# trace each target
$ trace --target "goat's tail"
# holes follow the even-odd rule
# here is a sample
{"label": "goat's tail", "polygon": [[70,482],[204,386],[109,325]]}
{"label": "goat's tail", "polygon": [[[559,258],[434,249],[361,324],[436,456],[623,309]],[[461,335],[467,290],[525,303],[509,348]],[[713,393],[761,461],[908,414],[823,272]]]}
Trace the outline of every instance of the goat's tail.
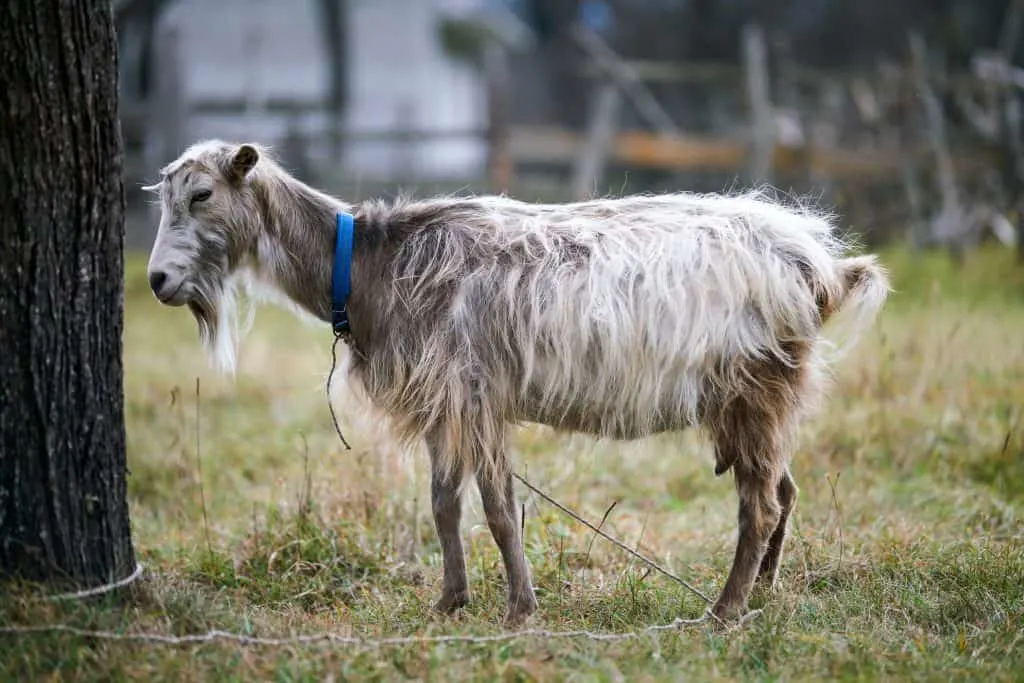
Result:
{"label": "goat's tail", "polygon": [[828,295],[819,297],[819,309],[823,323],[838,313],[843,313],[844,326],[850,334],[844,346],[850,347],[859,335],[872,324],[885,303],[891,290],[888,274],[873,254],[837,259],[835,265],[838,287]]}

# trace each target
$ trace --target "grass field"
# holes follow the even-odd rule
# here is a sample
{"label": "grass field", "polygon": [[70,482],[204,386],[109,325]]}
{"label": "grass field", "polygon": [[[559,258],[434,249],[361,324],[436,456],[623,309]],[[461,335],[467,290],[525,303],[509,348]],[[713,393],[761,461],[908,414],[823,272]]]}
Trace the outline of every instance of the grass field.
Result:
{"label": "grass field", "polygon": [[[243,647],[227,642],[174,645],[114,641],[56,633],[0,637],[0,679],[341,680],[415,679],[552,680],[1024,680],[1024,274],[1007,251],[973,254],[960,272],[939,255],[913,260],[898,251],[885,254],[897,288],[876,328],[837,369],[835,386],[823,411],[804,426],[793,470],[801,492],[776,594],[755,593],[752,603],[764,611],[740,629],[723,635],[706,624],[619,641],[533,637],[490,643],[415,643],[376,648],[324,643]],[[22,593],[1,595],[0,625],[67,624],[86,629],[182,635],[221,629],[265,637],[328,632],[363,637],[501,633],[504,576],[474,489],[469,496],[464,525],[473,601],[461,616],[449,620],[429,612],[440,587],[440,555],[430,518],[428,471],[423,453],[398,453],[373,425],[345,421],[352,452],[343,450],[333,432],[322,388],[330,360],[330,331],[301,324],[280,309],[262,308],[243,347],[238,377],[227,381],[208,370],[188,312],[159,307],[146,289],[143,256],[132,256],[127,268],[125,355],[130,498],[135,544],[147,573],[127,600],[51,605]],[[523,429],[516,435],[514,455],[520,472],[596,522],[615,503],[604,527],[714,596],[726,577],[734,547],[736,498],[730,478],[715,479],[710,449],[696,434],[626,445],[555,436],[544,429]],[[529,626],[558,631],[626,632],[703,613],[702,601],[524,492],[527,547],[541,608]]]}

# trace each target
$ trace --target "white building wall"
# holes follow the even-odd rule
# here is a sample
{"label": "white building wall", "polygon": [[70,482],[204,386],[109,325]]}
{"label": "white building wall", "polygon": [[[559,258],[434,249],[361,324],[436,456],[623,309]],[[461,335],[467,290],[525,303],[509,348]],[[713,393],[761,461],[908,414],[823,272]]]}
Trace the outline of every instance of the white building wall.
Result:
{"label": "white building wall", "polygon": [[[457,11],[472,3],[465,0],[350,0],[352,19],[350,38],[353,47],[348,128],[355,131],[379,131],[397,127],[409,127],[431,131],[460,131],[482,129],[486,126],[485,91],[483,80],[467,66],[449,59],[443,53],[437,27],[443,11]],[[419,143],[411,151],[378,142],[353,142],[349,148],[349,156],[361,169],[374,174],[386,174],[396,167],[414,175],[444,176],[465,174],[466,170],[483,167],[485,148],[479,139],[451,139]]]}
{"label": "white building wall", "polygon": [[[249,139],[278,145],[290,124],[284,117],[259,110],[265,99],[323,101],[329,79],[318,9],[313,0],[177,0],[162,17],[162,27],[172,26],[177,29],[186,99],[247,99],[253,105],[250,113],[191,116],[185,131],[190,140],[202,138]],[[438,37],[438,24],[444,12],[470,9],[481,0],[349,0],[349,95],[345,129],[352,132],[389,130],[400,127],[439,131],[483,129],[486,124],[485,93],[483,79],[466,66],[444,56]],[[484,141],[470,138],[408,143],[351,141],[344,153],[345,174],[378,178],[395,176],[425,178],[464,177],[482,170],[485,156]],[[296,122],[304,132],[316,136],[328,129],[324,115],[307,115]]]}

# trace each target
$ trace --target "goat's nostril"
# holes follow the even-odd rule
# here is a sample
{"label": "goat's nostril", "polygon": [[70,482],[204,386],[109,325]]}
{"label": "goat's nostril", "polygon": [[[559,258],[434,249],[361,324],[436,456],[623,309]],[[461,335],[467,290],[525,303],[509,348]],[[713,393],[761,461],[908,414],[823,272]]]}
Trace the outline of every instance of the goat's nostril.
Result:
{"label": "goat's nostril", "polygon": [[165,272],[161,271],[155,271],[150,273],[149,278],[150,286],[154,293],[158,294],[166,280],[167,276]]}

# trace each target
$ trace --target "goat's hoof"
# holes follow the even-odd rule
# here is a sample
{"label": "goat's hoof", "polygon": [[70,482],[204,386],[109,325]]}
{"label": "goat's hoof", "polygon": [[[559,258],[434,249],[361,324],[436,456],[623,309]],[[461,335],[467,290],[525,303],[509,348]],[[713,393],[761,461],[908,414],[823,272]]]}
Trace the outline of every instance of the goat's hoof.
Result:
{"label": "goat's hoof", "polygon": [[514,628],[520,626],[532,615],[536,612],[538,605],[535,595],[531,592],[529,594],[510,599],[506,613],[503,620],[503,625],[507,628]]}
{"label": "goat's hoof", "polygon": [[715,604],[711,610],[711,614],[715,617],[714,621],[716,626],[723,627],[740,621],[742,616],[746,610],[745,605],[739,602],[720,602]]}
{"label": "goat's hoof", "polygon": [[466,589],[461,591],[444,591],[439,599],[433,607],[434,611],[446,615],[452,615],[458,610],[465,607],[469,604],[469,595]]}
{"label": "goat's hoof", "polygon": [[777,585],[777,569],[768,569],[757,576],[756,583],[769,592],[774,592]]}

